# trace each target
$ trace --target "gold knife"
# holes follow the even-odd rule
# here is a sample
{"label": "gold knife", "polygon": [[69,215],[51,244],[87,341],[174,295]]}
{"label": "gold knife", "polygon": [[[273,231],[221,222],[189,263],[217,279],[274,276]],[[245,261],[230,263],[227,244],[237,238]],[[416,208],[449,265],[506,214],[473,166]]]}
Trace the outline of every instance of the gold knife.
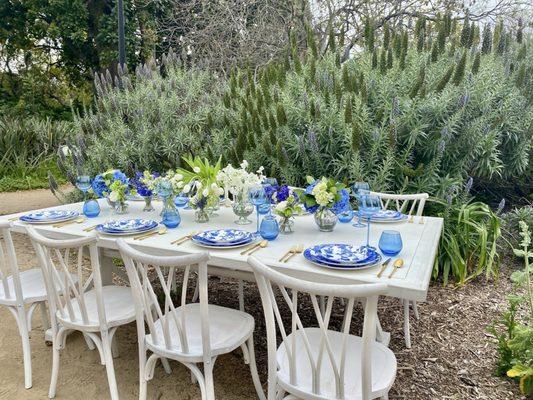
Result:
{"label": "gold knife", "polygon": [[380,278],[383,273],[386,269],[391,260],[391,258],[389,258],[383,262],[380,270],[377,275],[378,278]]}

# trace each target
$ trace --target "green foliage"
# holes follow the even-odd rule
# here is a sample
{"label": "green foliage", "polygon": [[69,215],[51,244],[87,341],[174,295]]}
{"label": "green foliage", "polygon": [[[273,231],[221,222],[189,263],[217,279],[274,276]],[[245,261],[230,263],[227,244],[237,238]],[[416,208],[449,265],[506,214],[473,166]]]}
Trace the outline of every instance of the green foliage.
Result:
{"label": "green foliage", "polygon": [[[530,231],[527,223],[519,220],[520,232],[522,240],[518,248],[514,249],[515,254],[524,259],[524,271],[516,271],[510,276],[515,285],[515,293],[508,296],[509,304],[509,310],[503,313],[499,321],[488,328],[491,333],[497,337],[499,358],[497,366],[497,373],[518,380],[521,392],[529,399],[533,394],[533,290],[531,282],[531,275],[533,271],[529,264],[529,259],[533,257],[533,253],[530,249],[531,241]],[[519,321],[519,311],[520,307],[526,308],[526,314],[523,322]],[[525,295],[519,295],[518,288],[525,289]]]}
{"label": "green foliage", "polygon": [[456,86],[460,84],[462,81],[465,74],[466,64],[467,52],[468,51],[464,50],[455,70],[453,78],[453,82]]}
{"label": "green foliage", "polygon": [[492,46],[492,36],[490,27],[488,24],[484,26],[483,37],[481,52],[484,54],[488,54],[491,52]]}
{"label": "green foliage", "polygon": [[459,194],[448,194],[446,201],[437,201],[438,207],[436,214],[444,219],[444,227],[439,247],[438,261],[435,265],[434,277],[441,275],[446,285],[452,275],[461,286],[470,280],[484,273],[487,278],[498,276],[498,263],[497,242],[501,234],[499,217],[484,203],[467,200],[468,190]]}

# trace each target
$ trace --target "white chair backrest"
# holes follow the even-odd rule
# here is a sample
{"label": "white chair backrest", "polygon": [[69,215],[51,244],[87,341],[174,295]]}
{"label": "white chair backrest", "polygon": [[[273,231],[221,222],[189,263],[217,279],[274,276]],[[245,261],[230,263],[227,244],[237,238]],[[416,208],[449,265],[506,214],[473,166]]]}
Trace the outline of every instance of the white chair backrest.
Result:
{"label": "white chair backrest", "polygon": [[[366,298],[362,340],[363,344],[361,364],[362,399],[370,398],[372,383],[371,358],[371,345],[375,340],[378,296],[386,293],[387,285],[379,283],[373,284],[347,285],[324,284],[300,280],[280,273],[265,265],[252,256],[247,260],[253,269],[261,296],[265,317],[267,332],[269,371],[268,399],[275,398],[275,375],[277,369],[276,352],[277,348],[276,333],[278,328],[282,338],[289,363],[291,385],[298,386],[299,375],[296,366],[297,354],[296,337],[300,335],[313,374],[312,379],[313,394],[320,396],[321,392],[320,370],[325,362],[335,375],[336,398],[343,399],[345,395],[344,390],[345,375],[353,372],[345,371],[346,355],[346,340],[349,333],[355,300]],[[320,347],[317,352],[312,352],[304,324],[298,313],[298,301],[305,298],[310,298],[320,332]],[[327,334],[327,330],[335,330],[329,326],[334,301],[336,297],[347,300],[344,320],[340,330],[343,338],[340,356],[334,354],[331,341]],[[280,310],[274,291],[274,286],[277,286],[292,315],[289,334],[284,326]],[[326,296],[325,312],[322,316],[318,296]],[[286,338],[292,334],[291,340]]]}
{"label": "white chair backrest", "polygon": [[409,194],[395,194],[375,192],[371,192],[369,193],[380,197],[382,206],[382,209],[387,210],[385,209],[393,208],[401,212],[410,216],[414,215],[417,216],[422,216],[425,205],[425,203],[429,196],[427,193]]}
{"label": "white chair backrest", "polygon": [[[126,267],[135,303],[138,332],[139,337],[145,337],[145,322],[155,344],[163,346],[169,351],[175,350],[178,344],[181,352],[188,353],[190,337],[187,330],[186,313],[183,309],[178,318],[175,312],[178,307],[187,305],[187,294],[188,282],[192,271],[197,270],[198,276],[202,340],[204,362],[211,359],[210,336],[208,314],[207,263],[209,256],[206,252],[192,255],[176,256],[157,256],[144,253],[127,244],[123,239],[119,239],[117,243]],[[179,305],[175,305],[171,292],[176,283],[176,275],[182,270],[183,275]],[[164,296],[162,300],[163,306],[159,303],[154,284],[148,275],[149,270],[155,272],[153,279],[162,288]],[[161,331],[157,331],[155,323],[161,320]],[[171,333],[172,324],[178,333],[174,338]],[[154,316],[152,310],[156,311]]]}
{"label": "white chair backrest", "polygon": [[[93,287],[95,291],[98,317],[100,327],[107,329],[106,317],[102,297],[102,286],[98,253],[96,245],[96,236],[92,236],[65,240],[60,240],[48,238],[40,234],[32,227],[26,227],[28,234],[37,253],[43,273],[52,322],[52,328],[56,325],[56,314],[58,313],[62,319],[75,325],[89,325],[88,312],[86,302],[86,292],[88,288]],[[87,248],[89,252],[91,269],[89,274],[85,277],[83,266],[84,252]],[[72,278],[71,271],[75,273],[76,279]],[[75,302],[78,307],[72,306]]]}
{"label": "white chair backrest", "polygon": [[[4,294],[5,300],[16,301],[17,305],[23,305],[23,296],[20,281],[18,263],[14,246],[11,234],[11,222],[3,221],[0,224],[0,278]],[[9,285],[9,279],[11,276],[12,286]]]}

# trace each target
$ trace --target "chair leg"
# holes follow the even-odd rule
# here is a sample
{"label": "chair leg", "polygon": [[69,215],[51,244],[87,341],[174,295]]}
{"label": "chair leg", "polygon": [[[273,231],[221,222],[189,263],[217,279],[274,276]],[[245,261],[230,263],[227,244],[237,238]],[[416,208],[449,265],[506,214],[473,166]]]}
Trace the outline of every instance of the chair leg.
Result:
{"label": "chair leg", "polygon": [[147,400],[147,381],[145,376],[146,360],[146,352],[144,348],[139,344],[139,380],[140,384],[139,389],[139,400]]}
{"label": "chair leg", "polygon": [[244,283],[242,279],[239,279],[238,282],[238,291],[239,305],[239,309],[240,311],[244,312]]}
{"label": "chair leg", "polygon": [[53,361],[51,377],[51,381],[49,391],[49,398],[51,399],[55,397],[56,393],[57,383],[59,370],[60,354],[59,355],[60,348],[59,350],[60,343],[57,343],[59,338],[55,337],[53,344]]}
{"label": "chair leg", "polygon": [[259,399],[262,400],[266,400],[266,399],[259,377],[256,365],[255,356],[254,344],[253,337],[253,332],[247,342],[248,351],[249,355],[249,364],[253,382]]}
{"label": "chair leg", "polygon": [[119,352],[118,345],[116,337],[114,334],[111,340],[111,347],[112,357],[114,358],[118,358],[119,356]]}
{"label": "chair leg", "polygon": [[25,388],[28,389],[32,387],[32,377],[31,354],[31,349],[29,339],[29,334],[26,313],[24,306],[20,306],[17,310],[18,317],[17,318],[18,327],[22,342],[23,358],[24,369],[25,379]]}
{"label": "chair leg", "polygon": [[419,313],[418,310],[417,303],[416,301],[412,301],[412,306],[415,318],[418,320],[420,319]]}
{"label": "chair leg", "polygon": [[212,361],[208,363],[204,363],[204,368],[205,390],[205,400],[215,400],[214,387],[213,372],[213,368],[214,360],[210,360]]}
{"label": "chair leg", "polygon": [[196,283],[195,288],[191,302],[194,303],[196,303],[198,301],[199,295],[199,280],[197,279]]}
{"label": "chair leg", "polygon": [[101,334],[103,350],[105,359],[105,363],[107,375],[111,398],[113,400],[119,400],[118,390],[116,380],[113,361],[112,352],[112,346],[108,331],[102,331]]}
{"label": "chair leg", "polygon": [[45,332],[50,328],[50,324],[47,311],[46,304],[45,302],[41,302],[39,306],[40,306],[41,317],[42,321],[43,331]]}
{"label": "chair leg", "polygon": [[404,330],[405,344],[407,348],[411,348],[410,331],[410,323],[409,318],[410,304],[409,300],[403,300],[404,310]]}

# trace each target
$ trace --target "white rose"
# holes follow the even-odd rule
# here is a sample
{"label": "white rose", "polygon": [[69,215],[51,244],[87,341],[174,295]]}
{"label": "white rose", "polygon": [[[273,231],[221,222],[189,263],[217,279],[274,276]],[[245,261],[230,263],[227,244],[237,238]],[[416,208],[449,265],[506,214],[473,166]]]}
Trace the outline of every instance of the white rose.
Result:
{"label": "white rose", "polygon": [[285,211],[285,210],[287,207],[287,201],[283,201],[279,203],[276,206],[276,210],[279,211]]}
{"label": "white rose", "polygon": [[109,196],[109,200],[112,202],[114,202],[118,201],[118,192],[114,191],[112,191]]}

